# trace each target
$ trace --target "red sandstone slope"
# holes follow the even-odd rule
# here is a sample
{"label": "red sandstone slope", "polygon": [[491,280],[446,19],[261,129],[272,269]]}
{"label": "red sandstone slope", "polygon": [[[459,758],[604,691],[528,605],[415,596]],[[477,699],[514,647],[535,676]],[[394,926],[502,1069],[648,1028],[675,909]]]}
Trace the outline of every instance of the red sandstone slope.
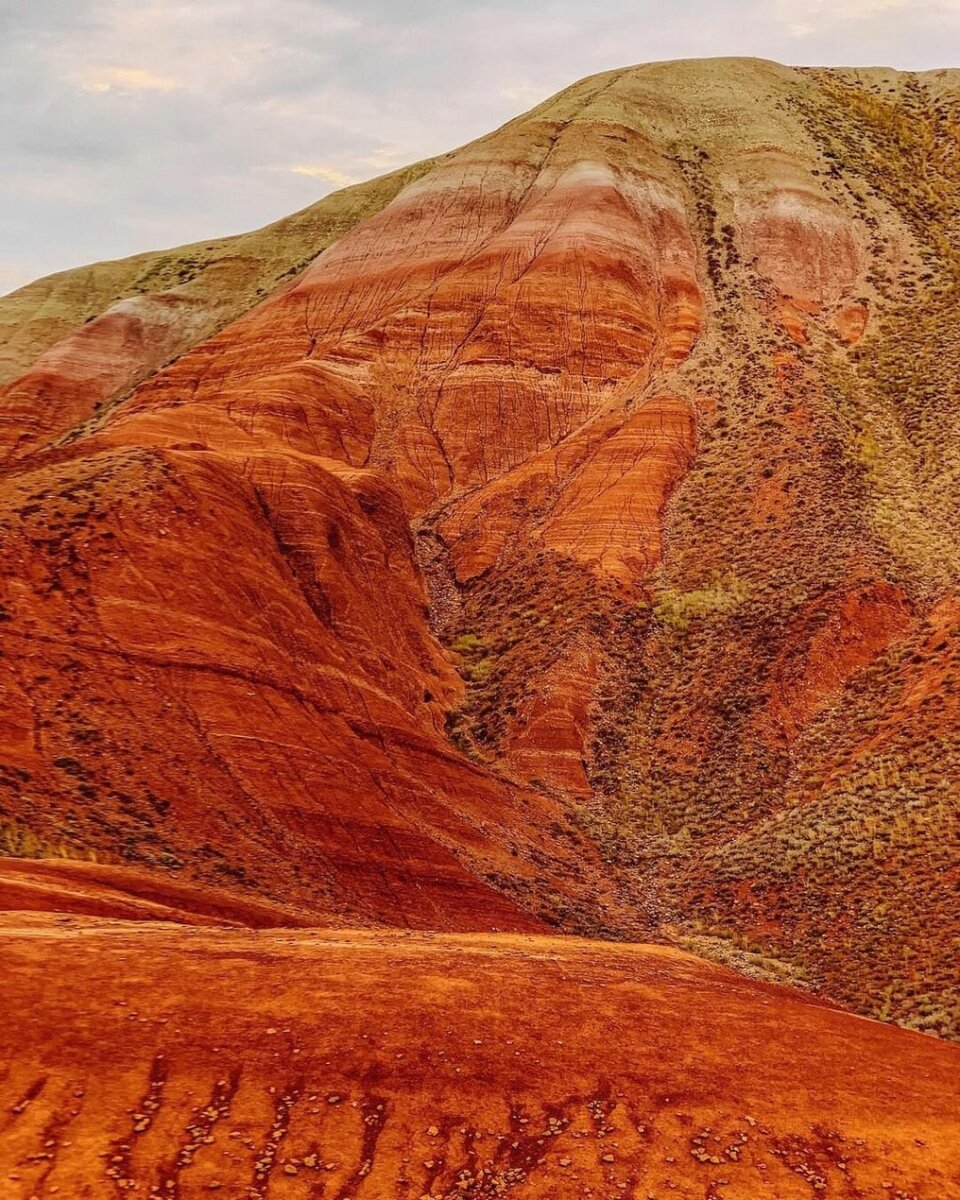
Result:
{"label": "red sandstone slope", "polygon": [[[635,67],[583,81],[491,135],[438,161],[271,296],[130,391],[75,388],[70,345],[9,386],[0,413],[7,458],[0,486],[4,562],[2,808],[8,844],[87,853],[298,906],[316,919],[452,928],[529,927],[538,915],[576,929],[659,930],[767,974],[778,972],[853,1005],[948,1033],[957,996],[949,951],[960,927],[956,870],[960,709],[956,706],[960,416],[957,400],[960,190],[954,154],[960,102],[956,73],[806,72],[748,59]],[[82,359],[131,382],[126,346],[90,330]]]}
{"label": "red sandstone slope", "polygon": [[0,1181],[12,1200],[62,1195],[81,1200],[117,1196],[196,1198],[213,1194],[291,1200],[399,1197],[474,1200],[503,1196],[582,1200],[595,1195],[781,1200],[814,1196],[944,1200],[960,1190],[960,1127],[955,1106],[959,1049],[850,1016],[783,989],[759,985],[672,949],[529,937],[183,930],[147,925],[9,918],[3,933],[6,1070],[0,1080]]}
{"label": "red sandstone slope", "polygon": [[[349,478],[270,453],[238,465],[200,451],[108,450],[59,460],[6,481],[18,528],[6,543],[13,570],[5,603],[12,616],[5,629],[7,780],[18,822],[115,859],[189,871],[209,882],[248,884],[258,894],[300,903],[317,914],[401,923],[514,923],[516,912],[466,872],[448,846],[490,870],[511,865],[510,849],[530,843],[539,807],[545,824],[552,810],[533,794],[522,811],[507,805],[504,787],[461,760],[443,739],[441,702],[457,688],[451,668],[421,627],[426,602],[412,568],[410,542],[395,497],[369,472]],[[346,549],[316,572],[297,546],[306,537],[330,546],[338,535]],[[296,505],[298,486],[324,503],[310,511]],[[381,573],[372,597],[365,565]]]}
{"label": "red sandstone slope", "polygon": [[0,859],[0,910],[24,912],[55,912],[124,920],[171,921],[186,925],[239,926],[252,928],[313,927],[319,924],[317,914],[299,907],[273,904],[229,890],[198,886],[179,880],[175,875],[133,867],[63,859],[36,859],[12,857]]}

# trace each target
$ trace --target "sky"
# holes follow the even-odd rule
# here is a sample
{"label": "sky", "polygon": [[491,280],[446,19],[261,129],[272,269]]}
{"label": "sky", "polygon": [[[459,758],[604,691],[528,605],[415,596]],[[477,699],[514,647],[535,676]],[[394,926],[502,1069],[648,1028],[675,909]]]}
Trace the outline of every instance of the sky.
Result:
{"label": "sky", "polygon": [[334,189],[459,145],[490,130],[585,75],[634,63],[722,55],[754,55],[796,65],[883,65],[915,70],[960,65],[960,0],[329,0],[0,0],[0,294],[57,269],[257,227],[314,201]]}

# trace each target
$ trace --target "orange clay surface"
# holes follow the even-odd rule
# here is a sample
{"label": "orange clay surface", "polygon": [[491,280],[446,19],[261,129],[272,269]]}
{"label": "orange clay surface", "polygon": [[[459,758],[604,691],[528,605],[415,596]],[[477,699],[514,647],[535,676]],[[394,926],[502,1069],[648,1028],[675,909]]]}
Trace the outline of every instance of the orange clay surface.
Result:
{"label": "orange clay surface", "polygon": [[810,1196],[945,1200],[960,1193],[960,1121],[956,1101],[960,1048],[849,1015],[778,987],[758,984],[673,949],[523,935],[447,935],[374,931],[229,931],[9,913],[0,927],[5,968],[0,1085],[0,1195],[21,1200],[32,1196],[190,1198],[215,1194],[233,1198],[372,1200],[389,1197],[696,1197],[705,1200],[780,1200]]}
{"label": "orange clay surface", "polygon": [[239,925],[252,928],[302,926],[317,926],[318,919],[300,910],[218,889],[181,882],[175,878],[135,868],[68,860],[9,859],[0,859],[0,906],[3,910],[54,912],[128,920],[171,921],[189,925]]}

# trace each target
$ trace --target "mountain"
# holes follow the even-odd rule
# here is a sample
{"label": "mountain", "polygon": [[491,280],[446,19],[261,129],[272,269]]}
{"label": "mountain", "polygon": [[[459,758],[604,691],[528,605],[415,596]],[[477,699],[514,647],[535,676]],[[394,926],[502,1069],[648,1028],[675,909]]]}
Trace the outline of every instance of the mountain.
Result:
{"label": "mountain", "polygon": [[[749,58],[635,66],[586,79],[469,146],[341,193],[256,233],[61,273],[0,299],[0,520],[3,719],[0,749],[0,906],[61,913],[69,931],[110,918],[211,926],[401,929],[498,936],[500,952],[551,929],[603,939],[669,942],[758,979],[800,987],[845,1008],[950,1038],[960,1033],[960,295],[960,71],[795,69]],[[666,974],[700,971],[751,1024],[770,1003],[830,1054],[834,1029],[884,1062],[935,1051],[798,998],[668,954]],[[421,941],[370,933],[413,979]],[[596,945],[597,963],[624,979],[649,960]],[[901,1194],[946,1195],[930,1174]]]}

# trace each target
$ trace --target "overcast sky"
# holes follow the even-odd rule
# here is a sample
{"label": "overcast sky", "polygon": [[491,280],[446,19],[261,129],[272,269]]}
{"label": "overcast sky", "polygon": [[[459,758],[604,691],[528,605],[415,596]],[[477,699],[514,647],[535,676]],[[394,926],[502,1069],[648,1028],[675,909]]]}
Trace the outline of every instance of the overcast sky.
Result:
{"label": "overcast sky", "polygon": [[586,74],[638,62],[715,55],[756,55],[794,64],[887,65],[910,69],[960,65],[960,0],[330,0],[0,0],[0,293],[57,269],[258,226],[309,203],[337,187],[464,143]]}

